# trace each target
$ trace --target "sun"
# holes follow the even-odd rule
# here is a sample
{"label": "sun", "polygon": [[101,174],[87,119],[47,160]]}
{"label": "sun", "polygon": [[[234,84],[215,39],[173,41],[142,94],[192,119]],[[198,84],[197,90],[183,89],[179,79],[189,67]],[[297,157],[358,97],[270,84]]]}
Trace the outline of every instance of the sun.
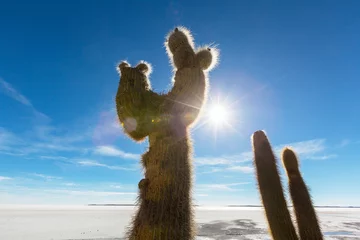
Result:
{"label": "sun", "polygon": [[229,119],[229,113],[225,106],[221,104],[217,103],[210,107],[209,112],[209,121],[213,124],[219,126],[217,125],[222,125],[228,121]]}
{"label": "sun", "polygon": [[239,117],[237,112],[239,109],[239,107],[233,105],[237,104],[237,101],[229,101],[229,97],[222,99],[219,96],[215,98],[210,98],[205,107],[204,106],[204,111],[200,121],[197,126],[192,131],[196,131],[201,128],[206,126],[207,132],[213,132],[216,141],[218,133],[225,133],[229,130],[232,132],[239,132],[236,128],[238,125]]}

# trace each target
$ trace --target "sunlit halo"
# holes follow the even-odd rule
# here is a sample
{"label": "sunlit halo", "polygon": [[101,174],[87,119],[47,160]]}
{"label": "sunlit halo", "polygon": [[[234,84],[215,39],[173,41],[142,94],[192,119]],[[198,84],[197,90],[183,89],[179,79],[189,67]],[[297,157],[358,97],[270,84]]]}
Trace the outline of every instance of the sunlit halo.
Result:
{"label": "sunlit halo", "polygon": [[229,131],[227,130],[238,132],[238,128],[237,130],[236,127],[239,121],[238,119],[239,117],[237,113],[239,106],[234,106],[239,101],[229,101],[228,97],[225,97],[225,99],[221,99],[219,96],[215,98],[210,98],[208,103],[205,105],[207,105],[204,109],[204,115],[202,119],[193,130],[193,132],[205,126],[208,128],[206,129],[211,131],[214,135],[215,141],[216,141],[218,133],[225,133]]}
{"label": "sunlit halo", "polygon": [[229,115],[228,111],[225,106],[224,106],[220,104],[215,104],[210,108],[209,113],[209,119],[213,124],[217,125],[221,125],[227,122],[229,119],[228,120]]}

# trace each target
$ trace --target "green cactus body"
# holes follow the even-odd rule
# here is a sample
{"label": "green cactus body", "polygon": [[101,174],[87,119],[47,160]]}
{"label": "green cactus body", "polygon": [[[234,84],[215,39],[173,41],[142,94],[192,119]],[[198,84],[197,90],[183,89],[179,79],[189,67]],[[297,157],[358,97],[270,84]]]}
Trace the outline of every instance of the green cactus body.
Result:
{"label": "green cactus body", "polygon": [[[267,137],[263,131],[258,131],[253,134],[253,140],[254,162],[255,164],[259,189],[271,234],[274,240],[294,240],[299,239],[289,213],[283,192],[279,173],[277,167],[276,159],[272,151],[271,146]],[[300,173],[296,156],[294,152],[288,148],[285,148],[282,155],[283,163],[287,173],[289,181],[289,189],[293,204],[297,221],[299,235],[301,240],[322,240],[323,238],[321,231],[311,199],[310,195]]]}
{"label": "green cactus body", "polygon": [[195,52],[191,34],[184,28],[177,28],[167,36],[166,46],[169,56],[176,70],[174,78],[174,86],[168,94],[158,94],[152,91],[148,78],[150,71],[150,65],[142,62],[132,69],[125,61],[118,66],[121,77],[116,99],[117,112],[125,133],[137,142],[149,137],[150,149],[142,155],[142,162],[145,178],[139,182],[139,192],[138,203],[139,207],[127,232],[127,238],[133,240],[190,240],[195,238],[195,228],[191,198],[192,180],[192,145],[189,133],[189,127],[196,122],[206,98],[207,86],[207,79],[206,72],[213,67],[217,56],[215,49],[201,49]]}

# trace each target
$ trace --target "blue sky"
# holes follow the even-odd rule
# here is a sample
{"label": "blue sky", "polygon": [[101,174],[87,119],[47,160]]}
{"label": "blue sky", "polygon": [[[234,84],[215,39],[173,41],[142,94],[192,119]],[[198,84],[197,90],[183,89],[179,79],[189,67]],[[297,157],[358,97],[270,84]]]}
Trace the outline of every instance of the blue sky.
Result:
{"label": "blue sky", "polygon": [[[229,204],[260,204],[253,170],[250,137],[255,130],[265,129],[278,155],[283,145],[293,146],[301,160],[301,168],[317,205],[360,205],[360,194],[358,190],[360,161],[359,156],[360,143],[359,130],[360,99],[359,94],[360,30],[359,1],[304,1],[297,3],[286,1],[233,1],[229,4],[221,4],[217,1],[136,1],[79,1],[9,1],[0,3],[0,204],[76,204],[99,203],[132,203],[137,195],[137,184],[142,176],[139,160],[147,145],[135,143],[121,133],[114,108],[114,101],[119,79],[115,66],[118,61],[125,59],[134,65],[141,59],[153,64],[153,72],[150,77],[154,91],[165,91],[169,89],[172,72],[163,44],[166,33],[178,25],[186,26],[193,32],[197,46],[213,42],[220,50],[220,65],[210,73],[210,98],[206,110],[217,100],[231,109],[229,120],[232,128],[224,127],[214,130],[214,125],[208,124],[194,130],[192,134],[195,144],[194,166],[196,171],[194,198],[196,203],[216,205]],[[208,121],[206,113],[199,122]]]}

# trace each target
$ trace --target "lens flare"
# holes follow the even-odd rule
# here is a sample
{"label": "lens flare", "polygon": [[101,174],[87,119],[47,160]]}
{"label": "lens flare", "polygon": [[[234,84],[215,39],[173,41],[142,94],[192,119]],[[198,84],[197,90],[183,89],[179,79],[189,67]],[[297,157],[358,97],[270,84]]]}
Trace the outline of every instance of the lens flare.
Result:
{"label": "lens flare", "polygon": [[212,124],[217,125],[222,125],[228,121],[228,111],[225,106],[224,106],[220,104],[216,104],[212,106],[209,111],[209,120]]}

